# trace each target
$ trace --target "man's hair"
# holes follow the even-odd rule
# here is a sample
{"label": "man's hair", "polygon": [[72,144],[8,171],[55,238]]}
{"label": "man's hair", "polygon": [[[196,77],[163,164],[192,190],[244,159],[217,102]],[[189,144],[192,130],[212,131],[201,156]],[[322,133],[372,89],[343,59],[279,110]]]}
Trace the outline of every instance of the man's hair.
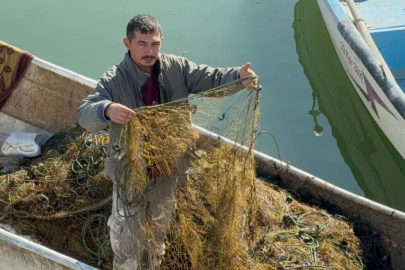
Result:
{"label": "man's hair", "polygon": [[153,33],[157,31],[159,31],[161,36],[162,36],[162,32],[161,27],[159,23],[155,18],[150,15],[144,14],[139,14],[141,15],[137,15],[130,20],[127,25],[126,33],[127,39],[131,40],[136,37],[135,36],[135,31],[139,31],[143,34],[148,34]]}

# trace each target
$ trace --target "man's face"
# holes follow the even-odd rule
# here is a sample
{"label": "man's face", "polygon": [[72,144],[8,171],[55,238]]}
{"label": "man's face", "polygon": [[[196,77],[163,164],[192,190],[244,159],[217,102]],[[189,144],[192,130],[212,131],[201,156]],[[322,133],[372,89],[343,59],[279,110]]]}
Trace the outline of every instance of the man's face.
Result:
{"label": "man's face", "polygon": [[127,49],[130,51],[132,59],[141,70],[145,72],[151,71],[152,68],[155,63],[159,53],[161,46],[162,37],[159,31],[155,31],[154,33],[143,34],[139,31],[135,31],[135,38],[129,41],[126,37],[124,40],[124,43]]}

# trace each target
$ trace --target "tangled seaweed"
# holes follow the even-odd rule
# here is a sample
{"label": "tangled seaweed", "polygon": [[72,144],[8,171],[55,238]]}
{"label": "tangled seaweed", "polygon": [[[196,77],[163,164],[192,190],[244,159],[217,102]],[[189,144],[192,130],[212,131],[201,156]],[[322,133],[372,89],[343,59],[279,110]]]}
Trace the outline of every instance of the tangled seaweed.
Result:
{"label": "tangled seaweed", "polygon": [[[160,265],[154,268],[167,269],[276,269],[364,269],[363,257],[369,257],[370,249],[363,251],[362,246],[369,246],[376,239],[369,235],[366,245],[353,233],[354,224],[342,216],[329,214],[324,210],[303,204],[278,187],[257,179],[252,151],[258,130],[258,90],[248,91],[239,81],[171,104],[142,108],[136,111],[137,117],[125,126],[119,144],[126,149],[119,153],[121,162],[117,170],[119,198],[125,202],[133,198],[140,198],[152,179],[160,175],[171,175],[177,168],[178,160],[188,158],[190,165],[188,182],[178,190],[176,208],[170,222],[165,243],[166,249]],[[103,269],[111,269],[113,256],[108,236],[107,219],[111,212],[112,183],[103,177],[103,164],[108,138],[107,133],[91,134],[80,129],[72,129],[54,136],[45,146],[44,155],[36,159],[27,159],[19,171],[0,176],[0,222],[12,225],[24,234],[35,234],[40,242],[66,254]],[[148,222],[143,229],[153,241],[153,235],[159,228],[152,222]],[[201,126],[222,136],[198,132],[193,124]],[[226,144],[225,137],[235,142]]]}
{"label": "tangled seaweed", "polygon": [[[37,158],[23,159],[21,168],[17,171],[0,176],[0,222],[4,224],[10,224],[19,232],[23,234],[35,235],[37,240],[56,250],[72,255],[89,263],[99,266],[111,264],[111,252],[106,223],[106,219],[109,215],[111,207],[112,182],[104,178],[103,172],[105,155],[108,142],[108,134],[104,132],[97,134],[91,134],[80,128],[75,127],[54,135],[43,148],[43,155]],[[61,230],[67,233],[61,234]]]}
{"label": "tangled seaweed", "polygon": [[[168,251],[163,261],[163,269],[326,269],[363,269],[361,242],[354,234],[352,225],[343,217],[329,214],[324,210],[308,206],[295,200],[285,191],[259,180],[255,180],[256,191],[254,212],[251,221],[247,225],[249,204],[248,197],[250,189],[248,185],[235,185],[235,181],[227,181],[226,177],[216,182],[207,179],[207,172],[218,165],[211,162],[220,156],[221,174],[226,173],[228,164],[224,163],[223,153],[229,154],[230,148],[219,142],[214,145],[203,140],[204,150],[199,159],[193,161],[198,163],[188,185],[179,194],[177,214],[167,241]],[[236,163],[235,167],[241,172],[243,163]]]}

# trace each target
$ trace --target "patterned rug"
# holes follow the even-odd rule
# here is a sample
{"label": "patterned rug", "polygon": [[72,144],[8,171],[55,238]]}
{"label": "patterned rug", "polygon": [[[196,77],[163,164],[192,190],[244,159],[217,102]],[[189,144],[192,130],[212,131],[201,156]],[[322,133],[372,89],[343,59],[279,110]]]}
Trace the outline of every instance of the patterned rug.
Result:
{"label": "patterned rug", "polygon": [[0,41],[0,110],[8,99],[20,80],[23,76],[33,57],[30,53],[23,51],[4,42]]}

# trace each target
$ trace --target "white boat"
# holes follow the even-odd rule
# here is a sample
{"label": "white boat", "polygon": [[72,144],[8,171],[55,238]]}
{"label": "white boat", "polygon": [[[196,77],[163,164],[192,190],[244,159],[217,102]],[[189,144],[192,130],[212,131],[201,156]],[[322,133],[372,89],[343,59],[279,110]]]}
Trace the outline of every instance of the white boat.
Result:
{"label": "white boat", "polygon": [[[14,131],[39,133],[46,137],[76,122],[76,111],[82,99],[89,94],[96,85],[96,81],[60,67],[35,57],[14,92],[0,112],[0,145]],[[345,216],[354,216],[371,224],[377,231],[376,242],[384,251],[394,269],[400,269],[405,263],[405,234],[405,213],[382,205],[337,187],[329,183],[281,161],[259,152],[254,152],[258,167],[257,174],[264,178],[269,177],[277,178],[279,184],[288,189],[293,190],[302,197],[331,205],[339,208]],[[46,270],[70,269],[81,270],[90,270],[95,268],[56,252],[22,237],[0,229],[0,270],[18,269],[31,270],[37,269]],[[219,136],[197,126],[201,133],[214,138]],[[0,155],[0,161],[6,162],[6,166],[12,165],[12,161]],[[224,138],[229,144],[235,143]]]}
{"label": "white boat", "polygon": [[317,0],[331,39],[341,63],[358,94],[377,124],[400,154],[405,158],[405,96],[404,92],[405,88],[405,4],[403,0],[359,0],[355,2],[351,0],[342,1],[336,0]]}
{"label": "white boat", "polygon": [[392,145],[381,130],[377,128],[374,120],[356,92],[344,70],[340,65],[340,61],[336,54],[325,25],[319,23],[322,17],[316,0],[299,0],[295,6],[294,18],[294,34],[299,61],[312,89],[313,104],[310,112],[314,122],[314,130],[319,126],[318,120],[322,115],[326,117],[339,150],[342,157],[350,169],[359,186],[367,198],[400,210],[405,211],[405,199],[402,194],[405,187],[405,160]]}

